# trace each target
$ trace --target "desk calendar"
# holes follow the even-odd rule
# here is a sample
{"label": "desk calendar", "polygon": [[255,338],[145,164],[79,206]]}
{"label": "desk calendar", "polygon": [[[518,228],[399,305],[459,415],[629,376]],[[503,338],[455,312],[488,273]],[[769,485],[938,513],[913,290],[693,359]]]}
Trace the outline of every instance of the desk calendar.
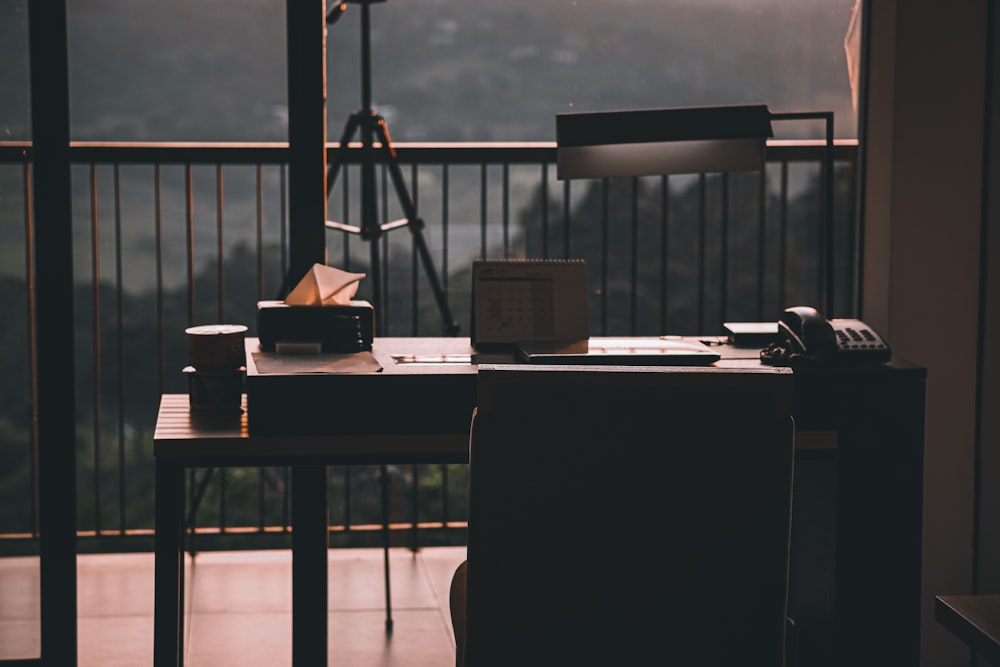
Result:
{"label": "desk calendar", "polygon": [[471,341],[476,347],[512,345],[519,342],[534,341],[562,341],[585,340],[589,334],[586,264],[582,259],[545,259],[541,260],[479,260],[473,263],[473,284]]}

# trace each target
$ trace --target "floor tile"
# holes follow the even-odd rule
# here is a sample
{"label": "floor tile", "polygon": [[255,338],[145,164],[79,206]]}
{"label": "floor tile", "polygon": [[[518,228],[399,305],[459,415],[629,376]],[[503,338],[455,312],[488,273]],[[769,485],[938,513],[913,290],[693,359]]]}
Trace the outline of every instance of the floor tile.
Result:
{"label": "floor tile", "polygon": [[[454,568],[465,558],[465,547],[433,547],[414,552],[397,547],[390,550],[393,629],[390,635],[386,630],[383,550],[379,549],[331,549],[329,553],[329,664],[333,667],[452,667],[455,658],[447,591]],[[202,667],[291,665],[291,552],[287,550],[256,551],[200,552],[193,561],[186,557],[187,613],[186,664]],[[154,555],[146,552],[130,554],[85,554],[77,557],[78,649],[79,667],[132,667],[152,664],[153,641]],[[39,573],[37,557],[0,558],[0,659],[39,657]]]}
{"label": "floor tile", "polygon": [[78,663],[80,667],[133,667],[147,665],[152,665],[153,651],[153,618],[151,613],[147,615],[116,616],[106,613],[99,616],[79,617],[78,622]]}
{"label": "floor tile", "polygon": [[107,616],[116,617],[144,615],[152,617],[154,607],[154,559],[150,553],[116,553],[96,555],[82,555],[77,557],[77,595],[78,617],[85,618]]}
{"label": "floor tile", "polygon": [[384,617],[379,612],[332,612],[329,618],[329,645],[328,664],[332,667],[453,667],[455,660],[454,646],[451,640],[450,627],[445,627],[439,608],[418,611],[400,610],[394,612],[392,634],[385,633]]}
{"label": "floor tile", "polygon": [[40,598],[39,559],[35,557],[0,557],[0,659],[14,659],[37,658],[40,654]]}
{"label": "floor tile", "polygon": [[449,612],[449,597],[451,581],[454,573],[459,564],[465,560],[468,550],[464,547],[445,547],[422,550],[421,555],[421,562],[425,570],[428,580],[434,591],[436,603],[444,612]]}
{"label": "floor tile", "polygon": [[275,551],[248,551],[206,552],[199,553],[188,567],[185,579],[191,583],[190,603],[188,607],[191,613],[216,613],[230,611],[241,613],[258,612],[277,612],[290,613],[292,608],[291,554],[287,550]]}
{"label": "floor tile", "polygon": [[284,612],[262,612],[256,611],[240,612],[228,611],[224,613],[194,613],[191,618],[190,631],[186,644],[186,665],[193,667],[252,667],[256,665],[281,667],[291,665],[291,614]]}
{"label": "floor tile", "polygon": [[0,659],[6,660],[36,658],[40,656],[40,625],[36,618],[31,620],[0,620]]}
{"label": "floor tile", "polygon": [[6,557],[0,559],[0,617],[0,621],[37,619],[39,615],[40,581],[39,557]]}

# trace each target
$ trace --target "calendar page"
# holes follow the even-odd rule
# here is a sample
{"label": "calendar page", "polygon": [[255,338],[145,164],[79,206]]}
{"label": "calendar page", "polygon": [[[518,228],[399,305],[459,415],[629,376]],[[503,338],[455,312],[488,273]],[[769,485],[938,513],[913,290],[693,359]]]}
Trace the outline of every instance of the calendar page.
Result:
{"label": "calendar page", "polygon": [[584,260],[478,260],[473,264],[473,301],[472,344],[478,346],[511,344],[528,341],[565,341],[586,339],[589,335],[586,268]]}

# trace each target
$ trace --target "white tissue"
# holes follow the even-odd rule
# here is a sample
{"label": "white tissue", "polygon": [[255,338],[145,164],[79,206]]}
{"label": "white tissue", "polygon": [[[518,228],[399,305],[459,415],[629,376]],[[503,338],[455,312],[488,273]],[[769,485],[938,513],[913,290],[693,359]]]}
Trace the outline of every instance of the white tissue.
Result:
{"label": "white tissue", "polygon": [[336,268],[317,263],[306,274],[284,300],[287,305],[349,305],[357,290],[360,279],[364,278],[366,274],[362,273],[349,273]]}

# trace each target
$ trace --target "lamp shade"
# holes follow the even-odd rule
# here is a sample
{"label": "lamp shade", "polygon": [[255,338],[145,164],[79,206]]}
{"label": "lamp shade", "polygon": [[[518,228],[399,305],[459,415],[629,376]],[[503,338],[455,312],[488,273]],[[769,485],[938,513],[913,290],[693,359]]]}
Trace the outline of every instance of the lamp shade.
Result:
{"label": "lamp shade", "polygon": [[566,179],[750,170],[761,170],[764,163],[766,139],[772,136],[771,115],[766,105],[742,105],[556,114],[557,153],[557,179]]}

